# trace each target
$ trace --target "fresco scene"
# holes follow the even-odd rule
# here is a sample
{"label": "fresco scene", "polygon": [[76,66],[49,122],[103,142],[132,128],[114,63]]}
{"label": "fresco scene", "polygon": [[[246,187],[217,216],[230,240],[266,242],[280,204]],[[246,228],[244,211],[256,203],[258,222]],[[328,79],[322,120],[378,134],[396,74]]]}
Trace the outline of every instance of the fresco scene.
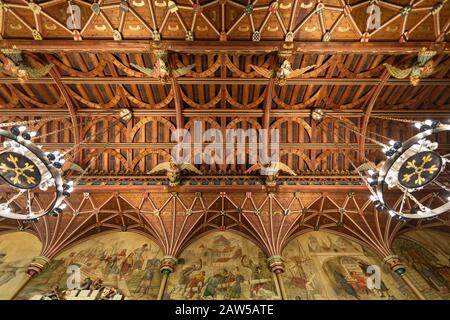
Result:
{"label": "fresco scene", "polygon": [[[283,275],[283,281],[288,299],[303,300],[343,299],[348,300],[408,299],[411,295],[409,291],[397,276],[386,270],[382,262],[358,244],[342,237],[322,232],[315,232],[302,235],[291,241],[283,251],[287,271]],[[366,284],[372,273],[367,267],[374,265],[380,267],[381,275],[379,285],[372,289]]]}
{"label": "fresco scene", "polygon": [[119,293],[129,299],[155,299],[160,288],[161,276],[159,270],[162,253],[157,245],[147,238],[138,234],[126,232],[108,234],[96,237],[73,246],[54,258],[43,272],[32,280],[21,292],[17,299],[34,299],[40,295],[45,295],[57,288],[61,290],[67,289],[75,280],[70,270],[74,266],[78,266],[81,273],[80,277],[81,285],[88,288],[100,283],[104,286],[110,286],[117,289]]}
{"label": "fresco scene", "polygon": [[[0,300],[11,299],[14,295],[28,278],[26,271],[28,266],[34,257],[38,256],[41,250],[41,244],[37,238],[29,233],[21,232],[17,232],[0,235]],[[18,243],[23,244],[18,251],[17,245]]]}
{"label": "fresco scene", "polygon": [[175,273],[170,276],[167,290],[164,299],[212,300],[259,299],[279,299],[273,276],[267,266],[265,254],[254,244],[245,238],[229,232],[211,233],[198,240],[186,248],[181,255]]}
{"label": "fresco scene", "polygon": [[397,253],[408,268],[408,277],[422,293],[427,299],[441,299],[450,300],[450,236],[445,233],[430,231],[416,231],[406,233],[395,240],[393,246],[395,252]]}

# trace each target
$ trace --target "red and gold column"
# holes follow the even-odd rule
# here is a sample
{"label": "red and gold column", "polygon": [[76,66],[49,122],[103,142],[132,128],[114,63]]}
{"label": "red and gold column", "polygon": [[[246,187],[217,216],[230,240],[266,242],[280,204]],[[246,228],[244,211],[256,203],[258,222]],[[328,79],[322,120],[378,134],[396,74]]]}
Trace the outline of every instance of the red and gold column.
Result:
{"label": "red and gold column", "polygon": [[162,274],[162,281],[160,287],[160,289],[158,293],[157,300],[162,300],[165,292],[169,275],[174,271],[177,260],[175,257],[171,256],[164,256],[161,261],[160,271]]}
{"label": "red and gold column", "polygon": [[398,256],[396,255],[389,255],[384,258],[383,261],[388,265],[390,269],[398,275],[412,291],[417,297],[418,299],[422,300],[426,300],[426,299],[423,295],[411,281],[407,276],[406,273],[406,268],[400,260]]}
{"label": "red and gold column", "polygon": [[46,267],[50,261],[50,259],[44,256],[38,256],[34,258],[33,259],[29,265],[26,272],[27,276],[24,281],[18,288],[11,298],[11,300],[14,300],[18,295],[34,276],[36,276],[42,272]]}
{"label": "red and gold column", "polygon": [[274,275],[274,278],[277,289],[278,289],[282,299],[287,301],[287,297],[286,292],[284,286],[283,280],[281,275],[284,271],[284,261],[282,257],[278,255],[273,255],[275,256],[272,256],[267,259],[268,265],[270,269]]}

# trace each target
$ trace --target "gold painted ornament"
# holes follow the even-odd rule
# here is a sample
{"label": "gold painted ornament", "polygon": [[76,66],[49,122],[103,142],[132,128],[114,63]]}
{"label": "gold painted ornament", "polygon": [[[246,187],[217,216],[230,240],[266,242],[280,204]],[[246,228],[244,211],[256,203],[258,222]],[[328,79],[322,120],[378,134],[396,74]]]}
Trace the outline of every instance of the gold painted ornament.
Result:
{"label": "gold painted ornament", "polygon": [[91,8],[90,6],[92,12],[97,15],[99,15],[101,10],[99,3],[95,3],[91,4]]}
{"label": "gold painted ornament", "polygon": [[325,115],[325,114],[324,110],[319,108],[312,111],[311,116],[313,120],[317,122],[322,120]]}
{"label": "gold painted ornament", "polygon": [[179,185],[181,181],[181,173],[184,171],[197,174],[202,176],[202,172],[196,168],[193,164],[187,163],[182,163],[178,164],[172,160],[170,161],[161,163],[157,165],[151,170],[147,173],[150,175],[160,172],[165,172],[166,176],[169,181],[169,186],[173,187]]}
{"label": "gold painted ornament", "polygon": [[152,68],[143,67],[133,63],[131,63],[131,66],[150,77],[159,79],[162,84],[169,82],[170,76],[178,77],[186,74],[195,67],[195,64],[189,65],[181,68],[173,69],[169,66],[168,61],[168,55],[167,51],[156,51],[156,61]]}
{"label": "gold painted ornament", "polygon": [[178,11],[178,7],[176,3],[173,1],[169,1],[167,2],[167,6],[168,8],[170,13],[174,13]]}
{"label": "gold painted ornament", "polygon": [[120,30],[119,32],[116,28],[114,31],[113,29],[113,39],[116,41],[120,41],[122,40],[122,36],[120,32]]}
{"label": "gold painted ornament", "polygon": [[290,32],[287,32],[285,38],[285,42],[293,42],[294,38],[294,35],[292,31],[288,31]]}
{"label": "gold painted ornament", "polygon": [[28,64],[23,58],[21,50],[16,49],[2,49],[1,52],[6,57],[6,61],[3,61],[3,64],[0,68],[0,72],[2,72],[17,78],[20,82],[24,82],[30,78],[40,78],[48,74],[48,73],[53,66],[52,64],[45,65],[41,67],[33,67]]}
{"label": "gold painted ornament", "polygon": [[25,156],[21,154],[14,152],[4,152],[0,154],[0,177],[7,183],[12,186],[16,188],[23,189],[32,189],[38,186],[41,180],[41,175],[39,170],[36,165],[32,160]]}
{"label": "gold painted ornament", "polygon": [[316,66],[314,65],[306,66],[306,67],[293,70],[290,62],[286,58],[283,62],[280,67],[274,70],[265,69],[265,68],[251,64],[250,67],[255,70],[256,73],[266,78],[275,78],[276,84],[282,86],[286,84],[286,80],[290,78],[295,78],[310,70]]}
{"label": "gold painted ornament", "polygon": [[322,42],[327,42],[331,41],[332,36],[331,32],[328,31],[324,33],[322,37]]}
{"label": "gold painted ornament", "polygon": [[422,187],[431,182],[438,176],[441,170],[443,164],[441,156],[435,152],[431,151],[425,151],[416,154],[407,159],[400,168],[398,174],[398,180],[401,185],[407,188],[418,188]]}
{"label": "gold painted ornament", "polygon": [[285,164],[281,162],[274,162],[262,163],[258,162],[245,171],[246,174],[252,173],[258,171],[261,176],[265,176],[265,183],[267,187],[276,187],[277,183],[277,178],[280,172],[283,172],[289,175],[294,176],[298,175],[289,167]]}
{"label": "gold painted ornament", "polygon": [[126,0],[121,0],[119,7],[119,10],[125,13],[128,13],[129,12],[129,8],[128,1]]}
{"label": "gold painted ornament", "polygon": [[383,64],[392,76],[398,79],[403,79],[409,76],[410,82],[413,86],[417,86],[422,78],[428,77],[437,71],[434,61],[431,59],[438,53],[435,51],[428,50],[424,47],[419,53],[415,61],[411,67],[404,69],[399,68],[386,63]]}
{"label": "gold painted ornament", "polygon": [[39,5],[33,2],[29,2],[28,5],[28,6],[33,13],[36,14],[40,14],[40,13],[42,9]]}
{"label": "gold painted ornament", "polygon": [[159,41],[161,40],[161,36],[158,30],[153,30],[152,34],[154,42],[155,41]]}
{"label": "gold painted ornament", "polygon": [[131,110],[130,110],[126,108],[122,108],[119,113],[120,121],[125,124],[126,124],[131,120],[133,115]]}
{"label": "gold painted ornament", "polygon": [[43,40],[42,36],[38,30],[36,29],[32,29],[32,33],[34,40],[39,40],[37,41]]}
{"label": "gold painted ornament", "polygon": [[186,41],[194,41],[193,31],[192,33],[192,31],[188,31],[186,34]]}

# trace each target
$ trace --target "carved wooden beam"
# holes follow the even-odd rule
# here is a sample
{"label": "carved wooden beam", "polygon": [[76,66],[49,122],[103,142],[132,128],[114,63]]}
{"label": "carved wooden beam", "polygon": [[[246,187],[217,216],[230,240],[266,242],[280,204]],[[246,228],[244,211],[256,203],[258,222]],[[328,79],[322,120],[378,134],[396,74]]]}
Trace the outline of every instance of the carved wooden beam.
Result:
{"label": "carved wooden beam", "polygon": [[386,84],[386,83],[390,76],[389,71],[385,70],[382,76],[382,79],[379,84],[374,91],[373,95],[372,95],[365,111],[364,119],[363,119],[361,131],[360,130],[361,135],[359,137],[360,146],[359,147],[359,153],[360,161],[362,157],[365,157],[366,139],[367,129],[369,121],[373,108],[375,105],[376,101],[383,90]]}
{"label": "carved wooden beam", "polygon": [[[169,149],[173,148],[176,144],[175,142],[141,142],[143,143],[135,142],[130,143],[126,142],[114,142],[102,143],[87,142],[79,144],[79,148],[84,149],[147,149],[152,150]],[[300,149],[328,149],[332,150],[347,149],[354,150],[359,147],[359,143],[280,143],[279,145],[281,150],[287,149],[291,149],[295,150]],[[39,144],[42,145],[44,149],[65,149],[70,148],[72,144],[63,142],[49,143],[44,142]],[[373,144],[366,144],[366,149],[380,149],[379,145],[371,143]],[[450,144],[439,144],[444,149],[450,149]],[[244,144],[245,148],[249,146],[249,144]],[[206,146],[210,143],[205,143],[204,146]]]}
{"label": "carved wooden beam", "polygon": [[194,53],[204,53],[205,51],[216,52],[245,53],[262,53],[284,51],[288,49],[294,53],[297,52],[302,53],[333,54],[337,52],[344,53],[357,53],[398,54],[415,53],[419,52],[423,47],[434,47],[439,46],[439,49],[445,52],[449,52],[449,47],[444,43],[439,45],[434,42],[409,42],[405,43],[395,42],[316,42],[293,42],[287,43],[283,41],[268,41],[252,42],[250,46],[248,41],[229,41],[225,42],[217,41],[201,41],[189,42],[181,40],[165,40],[161,41],[135,40],[125,40],[121,41],[105,40],[85,40],[81,41],[67,40],[44,40],[40,41],[30,40],[15,40],[10,39],[0,41],[0,47],[7,48],[11,48],[14,46],[18,49],[39,52],[59,52],[63,51],[82,52],[134,52],[139,53],[146,52],[150,52],[154,50],[167,50]]}
{"label": "carved wooden beam", "polygon": [[275,83],[275,79],[271,78],[267,86],[266,87],[266,95],[264,103],[263,127],[263,129],[268,129],[270,128],[270,124],[271,110],[273,98],[273,94]]}
{"label": "carved wooden beam", "polygon": [[[183,117],[193,117],[204,116],[206,112],[210,116],[226,116],[263,117],[264,113],[263,110],[249,109],[228,109],[224,110],[216,109],[210,109],[206,110],[198,109],[183,109]],[[406,118],[418,118],[423,119],[424,110],[373,110],[370,115],[383,116],[394,116]],[[176,117],[176,111],[173,109],[133,109],[133,115],[137,117],[144,116]],[[60,116],[70,116],[68,110],[60,109],[26,109],[26,114],[31,117]],[[95,117],[114,116],[119,115],[120,110],[115,109],[111,110],[103,109],[77,109],[77,116]],[[271,117],[310,117],[310,110],[271,109]],[[356,118],[364,116],[364,111],[359,109],[352,110],[337,110],[327,111],[327,115]],[[23,109],[16,109],[0,108],[0,116],[5,117],[12,117],[23,116]],[[450,110],[426,110],[427,115],[434,118],[448,118],[450,115]]]}
{"label": "carved wooden beam", "polygon": [[[72,150],[73,158],[73,162],[79,162],[81,156],[78,151],[80,142],[80,134],[78,121],[76,109],[72,98],[66,89],[64,84],[61,81],[59,72],[54,66],[49,73],[50,74],[65,100],[72,124],[72,128],[71,129],[73,133],[74,139],[73,152]],[[68,127],[67,130],[70,130]]]}
{"label": "carved wooden beam", "polygon": [[[103,85],[107,84],[111,85],[134,84],[139,85],[152,84],[159,85],[160,83],[158,79],[147,77],[140,78],[126,77],[116,77],[92,77],[88,78],[82,77],[61,77],[60,79],[63,84]],[[287,79],[287,85],[354,85],[362,85],[375,86],[380,83],[381,78],[361,79],[329,78],[300,78],[296,79]],[[181,77],[177,79],[178,84],[184,84],[193,85],[197,84],[216,85],[267,85],[270,79],[260,78],[197,78]],[[30,84],[53,84],[53,78],[47,77],[36,79],[31,78],[24,82],[20,82],[17,79],[9,77],[0,77],[0,83],[5,84],[19,84],[23,83]],[[450,78],[444,78],[440,79],[432,78],[421,79],[420,85],[428,86],[444,85],[442,86],[450,85]],[[387,80],[386,85],[393,86],[410,86],[410,79],[391,79]]]}

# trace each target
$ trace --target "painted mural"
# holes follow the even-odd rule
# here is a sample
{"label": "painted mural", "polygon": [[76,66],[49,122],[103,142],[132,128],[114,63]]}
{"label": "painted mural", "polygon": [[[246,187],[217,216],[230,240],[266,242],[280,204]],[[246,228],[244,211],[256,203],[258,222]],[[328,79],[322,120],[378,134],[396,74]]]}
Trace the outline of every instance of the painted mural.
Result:
{"label": "painted mural", "polygon": [[[11,299],[16,292],[23,284],[27,279],[26,269],[34,257],[38,256],[41,251],[41,244],[35,236],[25,232],[14,232],[16,233],[11,233],[0,235],[0,300]],[[20,250],[18,250],[18,245],[20,245]]]}
{"label": "painted mural", "polygon": [[[282,252],[285,259],[286,270],[283,276],[283,281],[288,298],[300,300],[346,299],[360,300],[393,299],[406,299],[412,296],[401,280],[384,269],[383,263],[372,254],[358,244],[340,236],[322,232],[314,232],[302,235],[291,241]],[[381,273],[379,286],[372,287],[366,283],[372,283],[371,272],[367,269],[373,265],[378,266]]]}
{"label": "painted mural", "polygon": [[393,248],[408,268],[408,277],[422,293],[427,299],[443,299],[450,300],[450,235],[444,233],[432,231],[412,231],[401,236],[394,241]]}
{"label": "painted mural", "polygon": [[168,286],[164,299],[214,300],[227,300],[240,299],[244,300],[279,299],[273,275],[268,268],[265,254],[252,242],[238,235],[228,232],[216,232],[208,235],[198,240],[185,249],[179,259],[176,270],[169,278]]}
{"label": "painted mural", "polygon": [[46,295],[56,287],[65,290],[74,278],[68,270],[68,266],[78,266],[81,274],[80,278],[81,284],[101,281],[103,285],[111,286],[118,289],[122,295],[130,299],[155,299],[160,288],[161,276],[159,271],[160,261],[163,255],[159,247],[149,239],[141,235],[128,232],[122,232],[102,235],[83,242],[68,249],[53,259],[45,270],[39,275],[31,280],[21,292],[17,299],[28,299],[41,295]]}

